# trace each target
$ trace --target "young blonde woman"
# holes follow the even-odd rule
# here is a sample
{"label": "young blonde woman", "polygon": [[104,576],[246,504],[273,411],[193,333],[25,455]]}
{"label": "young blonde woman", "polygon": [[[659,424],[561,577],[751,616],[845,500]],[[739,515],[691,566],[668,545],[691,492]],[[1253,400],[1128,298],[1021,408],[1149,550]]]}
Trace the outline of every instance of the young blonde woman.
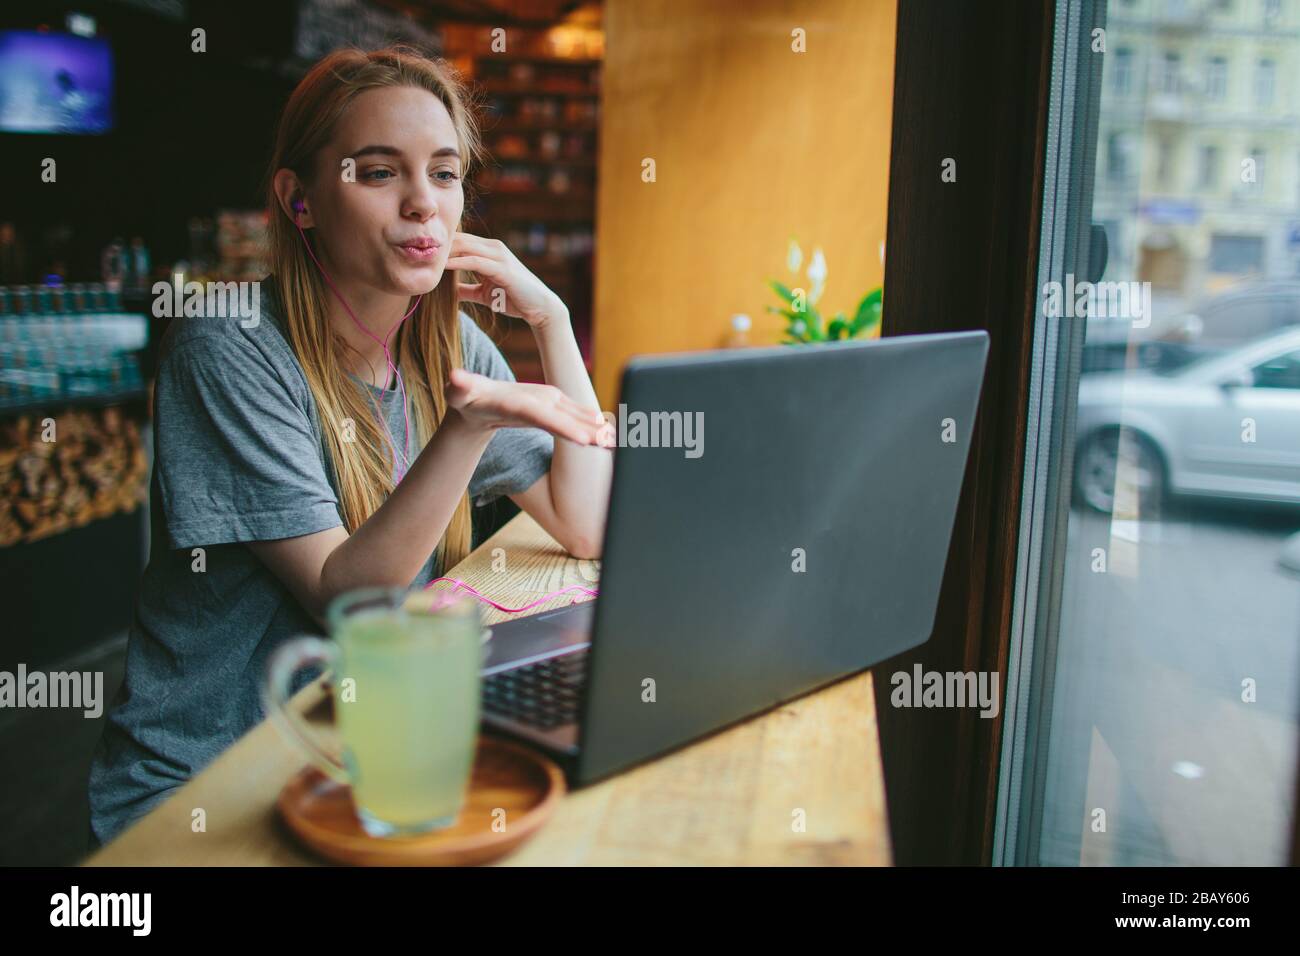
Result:
{"label": "young blonde woman", "polygon": [[[193,317],[174,323],[161,347],[155,390],[155,462],[151,490],[152,546],[129,639],[125,681],[106,722],[90,775],[92,844],[106,841],[177,788],[262,718],[257,686],[268,656],[286,637],[320,627],[331,599],[363,586],[418,587],[457,563],[471,548],[472,508],[507,495],[578,558],[598,556],[612,471],[611,430],[602,417],[563,303],[499,242],[460,232],[465,177],[482,152],[462,86],[445,63],[395,50],[334,52],[315,66],[292,93],[280,122],[268,185],[272,274],[262,284],[259,322]],[[548,385],[519,384],[491,340],[459,308],[465,300],[522,318],[533,328]],[[457,270],[477,274],[473,284],[457,280]]]}

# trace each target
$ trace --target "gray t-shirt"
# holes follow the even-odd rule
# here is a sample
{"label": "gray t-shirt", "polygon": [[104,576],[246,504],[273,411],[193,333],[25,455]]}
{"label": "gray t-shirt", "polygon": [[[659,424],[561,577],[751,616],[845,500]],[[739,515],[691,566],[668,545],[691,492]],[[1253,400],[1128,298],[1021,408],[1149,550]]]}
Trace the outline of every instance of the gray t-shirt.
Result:
{"label": "gray t-shirt", "polygon": [[[318,412],[300,364],[285,335],[272,276],[262,282],[260,322],[246,329],[238,318],[187,318],[175,320],[161,342],[155,390],[155,459],[151,484],[151,553],[140,584],[128,644],[125,680],[108,714],[89,777],[92,841],[105,842],[184,783],[263,718],[259,688],[269,654],[288,637],[321,631],[317,623],[243,542],[300,536],[343,525],[337,484],[320,428]],[[494,433],[467,489],[476,507],[527,489],[549,470],[555,440],[547,431],[513,427]],[[515,380],[505,358],[474,320],[460,313],[463,367],[500,380]],[[399,390],[371,385],[347,373],[381,402],[400,456],[404,433]],[[410,586],[419,587],[438,575],[433,552]],[[412,461],[420,452],[412,429]],[[305,672],[294,687],[311,681]]]}

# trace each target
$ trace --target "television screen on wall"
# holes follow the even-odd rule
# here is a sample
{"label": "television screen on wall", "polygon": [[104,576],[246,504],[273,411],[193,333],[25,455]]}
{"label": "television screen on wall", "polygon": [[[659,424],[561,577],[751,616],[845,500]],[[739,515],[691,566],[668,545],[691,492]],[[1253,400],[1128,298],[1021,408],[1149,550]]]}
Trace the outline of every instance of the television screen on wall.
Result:
{"label": "television screen on wall", "polygon": [[113,55],[108,42],[102,39],[47,32],[9,30],[0,32],[0,132],[75,134],[100,134],[113,128]]}

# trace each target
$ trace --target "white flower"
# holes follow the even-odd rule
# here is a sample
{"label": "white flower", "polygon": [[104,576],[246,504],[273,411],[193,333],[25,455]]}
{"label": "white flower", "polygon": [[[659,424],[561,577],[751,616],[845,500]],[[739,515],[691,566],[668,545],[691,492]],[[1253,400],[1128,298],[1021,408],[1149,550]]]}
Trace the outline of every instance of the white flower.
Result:
{"label": "white flower", "polygon": [[812,284],[809,294],[809,302],[814,305],[820,297],[824,287],[828,272],[826,261],[821,248],[817,246],[807,270],[807,275]]}
{"label": "white flower", "polygon": [[802,335],[806,329],[805,323],[801,320],[796,320],[791,327],[791,331],[797,335]]}
{"label": "white flower", "polygon": [[787,265],[789,270],[793,273],[798,273],[802,262],[802,252],[797,242],[792,237],[789,241],[787,256]]}

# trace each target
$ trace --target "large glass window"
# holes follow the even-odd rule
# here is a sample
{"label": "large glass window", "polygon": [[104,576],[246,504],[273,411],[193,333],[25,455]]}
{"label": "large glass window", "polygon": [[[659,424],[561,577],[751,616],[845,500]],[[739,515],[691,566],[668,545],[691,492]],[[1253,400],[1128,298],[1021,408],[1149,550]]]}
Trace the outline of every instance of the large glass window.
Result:
{"label": "large glass window", "polygon": [[1250,148],[1247,158],[1249,164],[1244,167],[1242,174],[1243,184],[1247,187],[1244,194],[1254,196],[1258,195],[1262,192],[1262,188],[1266,183],[1266,174],[1267,152],[1262,146],[1255,145]]}
{"label": "large glass window", "polygon": [[1130,48],[1120,47],[1115,52],[1115,68],[1111,78],[1116,97],[1124,97],[1131,94],[1133,87],[1133,52]]}
{"label": "large glass window", "polygon": [[1199,185],[1202,189],[1212,189],[1218,185],[1219,159],[1219,148],[1213,144],[1208,144],[1202,147],[1198,177]]}
{"label": "large glass window", "polygon": [[1161,188],[1166,189],[1171,186],[1174,173],[1175,151],[1175,143],[1171,136],[1163,136],[1158,143],[1158,153],[1156,173],[1156,178]]}
{"label": "large glass window", "polygon": [[1256,236],[1246,236],[1214,234],[1210,236],[1210,250],[1208,268],[1210,272],[1222,274],[1247,274],[1259,272],[1263,264],[1263,238]]}
{"label": "large glass window", "polygon": [[1158,86],[1162,92],[1170,94],[1178,93],[1180,86],[1181,54],[1167,51],[1163,56],[1161,63],[1161,71]]}
{"label": "large glass window", "polygon": [[1253,368],[1253,385],[1257,388],[1276,388],[1292,390],[1300,390],[1300,350],[1289,354],[1270,359]]}
{"label": "large glass window", "polygon": [[1126,132],[1111,132],[1107,138],[1107,175],[1110,180],[1118,182],[1127,182],[1132,176],[1132,139]]}
{"label": "large glass window", "polygon": [[[1300,213],[1295,182],[1279,166],[1265,174],[1266,157],[1300,155],[1296,89],[1279,86],[1300,75],[1300,29],[1290,5],[1133,3],[1060,0],[1055,42],[1040,278],[1046,296],[1049,283],[1104,283],[1079,318],[1051,318],[1041,306],[1036,321],[1015,613],[1012,630],[995,860],[1040,865],[1284,864],[1291,840],[1300,704],[1300,285]],[[1128,68],[1089,41],[1104,28],[1107,49],[1158,49],[1152,85],[1120,100],[1112,71]],[[1195,84],[1179,82],[1181,63],[1208,63],[1204,92],[1210,100],[1230,98],[1230,109],[1197,110]],[[1251,64],[1252,89],[1228,90],[1227,63]],[[1175,143],[1185,143],[1195,172],[1177,176]]]}
{"label": "large glass window", "polygon": [[1228,70],[1226,58],[1220,56],[1213,56],[1208,62],[1206,80],[1206,93],[1207,99],[1218,102],[1225,100],[1227,96]]}
{"label": "large glass window", "polygon": [[1255,94],[1256,108],[1265,109],[1273,105],[1276,79],[1276,63],[1270,59],[1260,59],[1257,68]]}

